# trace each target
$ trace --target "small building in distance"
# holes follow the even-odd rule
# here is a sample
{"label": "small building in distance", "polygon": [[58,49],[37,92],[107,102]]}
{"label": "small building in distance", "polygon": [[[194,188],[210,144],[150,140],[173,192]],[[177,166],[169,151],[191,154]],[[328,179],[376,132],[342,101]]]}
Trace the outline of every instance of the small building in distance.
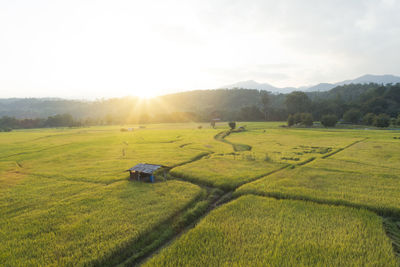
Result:
{"label": "small building in distance", "polygon": [[155,172],[161,168],[165,169],[164,170],[164,181],[166,178],[166,172],[165,167],[167,166],[160,165],[141,163],[127,170],[128,171],[130,172],[130,178],[131,180],[144,181],[144,182],[148,181],[153,183],[155,181],[154,174]]}

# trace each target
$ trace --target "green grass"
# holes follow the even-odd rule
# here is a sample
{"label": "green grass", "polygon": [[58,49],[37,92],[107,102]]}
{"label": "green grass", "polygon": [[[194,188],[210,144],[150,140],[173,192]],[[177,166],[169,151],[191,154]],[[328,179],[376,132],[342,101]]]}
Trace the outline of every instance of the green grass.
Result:
{"label": "green grass", "polygon": [[[386,167],[387,168],[397,169],[398,173],[400,173],[400,141],[392,139],[387,140],[385,139],[373,139],[366,142],[361,142],[355,145],[351,148],[337,154],[334,158],[343,160],[347,161],[356,162],[368,166]],[[385,135],[391,137],[391,136],[387,134]]]}
{"label": "green grass", "polygon": [[385,236],[381,218],[370,212],[352,208],[322,205],[308,202],[288,200],[276,200],[254,196],[244,196],[213,211],[194,228],[147,262],[144,266],[316,266],[398,266],[389,238]]}
{"label": "green grass", "polygon": [[51,179],[31,177],[15,186],[6,194],[0,198],[1,207],[0,212],[0,234],[2,242],[0,244],[0,260],[3,266],[42,265],[83,265],[102,261],[109,258],[113,259],[129,251],[131,246],[157,226],[179,212],[202,193],[199,187],[177,181],[170,181],[165,183],[149,184],[125,181],[118,182],[108,186],[68,181],[56,181]]}
{"label": "green grass", "polygon": [[[121,126],[21,130],[0,134],[0,241],[0,266],[40,265],[61,266],[135,264],[203,214],[221,194],[215,187],[228,191],[236,189],[234,196],[249,194],[311,200],[317,202],[366,208],[382,214],[394,216],[393,221],[398,222],[400,207],[400,185],[399,181],[400,143],[397,132],[378,130],[296,129],[279,128],[282,123],[238,123],[238,126],[246,125],[247,132],[232,133],[222,139],[214,138],[220,133],[228,130],[227,123],[218,123],[215,130],[207,124],[190,123],[180,124],[152,124],[139,129],[135,124],[133,132],[120,132]],[[229,241],[224,248],[222,257],[234,257],[226,262],[220,258],[223,264],[232,265],[236,253],[243,257],[236,262],[243,265],[263,265],[265,260],[282,258],[276,249],[273,256],[265,251],[260,255],[259,238],[250,244],[244,235],[256,230],[261,237],[275,237],[266,230],[271,229],[270,215],[279,222],[288,223],[283,215],[288,210],[298,213],[302,210],[331,210],[336,217],[328,225],[340,224],[341,212],[345,215],[346,223],[358,222],[351,228],[340,228],[359,233],[367,233],[369,228],[358,228],[359,222],[366,223],[364,218],[370,218],[375,230],[379,218],[363,210],[318,205],[305,202],[276,201],[250,197],[244,209],[235,209],[243,200],[224,205],[202,221],[200,225],[219,214],[232,209],[236,217],[227,221],[232,227],[232,233],[227,225],[223,223],[210,233],[210,240],[219,239],[224,232],[236,241]],[[154,163],[171,167],[171,174],[186,181],[171,180],[152,184],[129,181],[125,170],[138,163]],[[370,243],[387,238],[382,231],[374,235],[365,235],[365,244],[355,235],[357,245],[341,258],[355,265],[375,259],[377,251]],[[316,235],[326,229],[312,223],[308,226],[295,216],[287,213],[294,229],[299,224],[299,232],[292,232],[288,226],[285,231],[294,234],[290,241],[295,245],[305,241],[321,243],[320,251],[331,250]],[[266,225],[249,230],[236,225],[248,225],[253,221],[257,226],[265,221]],[[398,230],[391,226],[388,235],[398,243]],[[314,251],[318,249],[313,246],[314,263],[324,263],[324,258]],[[294,248],[288,245],[288,263],[294,263]],[[210,242],[209,251],[217,254],[219,244]],[[294,208],[282,207],[275,203],[293,203]],[[233,196],[229,192],[218,203],[226,202]],[[280,245],[278,240],[269,240],[271,248]],[[215,188],[207,191],[192,183]],[[215,265],[211,258],[205,265]],[[193,234],[190,230],[182,239]],[[352,211],[356,217],[347,218]],[[244,255],[240,249],[244,249],[249,256]],[[242,240],[244,245],[236,248]],[[388,259],[386,253],[381,259]],[[300,230],[308,235],[302,236]],[[265,211],[260,212],[258,206]]]}
{"label": "green grass", "polygon": [[[234,194],[246,194],[250,193],[268,196],[273,196],[281,198],[304,199],[320,202],[340,204],[367,208],[377,212],[383,215],[391,215],[400,216],[400,203],[399,199],[400,191],[400,174],[399,170],[391,168],[368,165],[336,159],[344,151],[337,154],[332,158],[316,160],[302,167],[297,167],[293,169],[286,169],[251,183],[244,185],[237,190]],[[356,145],[354,147],[349,149],[357,149]]]}
{"label": "green grass", "polygon": [[283,167],[285,165],[277,163],[273,163],[264,161],[257,161],[247,157],[249,155],[247,154],[234,155],[229,154],[225,155],[221,155],[211,156],[207,158],[175,168],[171,170],[171,175],[193,182],[221,188],[225,190],[232,190],[240,185],[253,180],[266,174]]}
{"label": "green grass", "polygon": [[[137,248],[133,245],[142,242],[152,231],[167,223],[174,215],[182,212],[202,194],[203,190],[193,184],[176,181],[172,181],[150,184],[127,181],[126,169],[140,162],[156,163],[174,166],[192,159],[200,154],[209,153],[207,149],[179,147],[180,142],[195,142],[196,130],[186,127],[178,130],[173,128],[136,130],[135,132],[121,132],[115,127],[96,127],[81,129],[55,129],[20,131],[0,135],[0,227],[0,265],[10,266],[33,265],[79,265],[101,263],[112,265],[134,255]],[[209,135],[209,140],[217,146],[222,146],[213,139],[214,130]],[[154,240],[148,242],[156,241],[160,236],[154,236]]]}
{"label": "green grass", "polygon": [[291,129],[284,128],[280,129],[261,129],[231,134],[225,139],[233,143],[242,143],[252,146],[252,152],[257,159],[262,159],[268,156],[272,161],[285,163],[296,164],[309,160],[311,158],[319,158],[354,142],[365,138],[364,132],[315,130],[309,129]]}
{"label": "green grass", "polygon": [[[3,136],[9,142],[5,149],[0,151],[0,160],[18,162],[22,167],[21,172],[57,179],[104,183],[110,183],[125,179],[127,175],[123,171],[138,163],[150,163],[174,166],[191,160],[202,154],[217,151],[221,151],[228,146],[214,140],[213,135],[218,131],[213,129],[204,130],[190,129],[168,129],[158,130],[145,129],[134,132],[121,132],[106,128],[101,131],[93,129],[80,130],[74,129],[65,129],[62,134],[53,130],[45,130],[39,138],[34,131],[35,138],[26,137],[26,141],[18,142],[13,142],[10,136]],[[180,145],[191,143],[183,147]],[[32,133],[24,133],[28,136]],[[17,136],[21,133],[16,131]]]}

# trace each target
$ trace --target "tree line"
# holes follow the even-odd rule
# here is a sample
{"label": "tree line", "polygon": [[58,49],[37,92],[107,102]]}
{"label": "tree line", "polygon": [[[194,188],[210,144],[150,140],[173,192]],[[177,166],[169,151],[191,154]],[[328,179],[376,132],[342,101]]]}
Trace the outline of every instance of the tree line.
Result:
{"label": "tree line", "polygon": [[339,120],[343,123],[369,125],[379,127],[387,127],[391,125],[395,126],[400,125],[400,84],[391,85],[363,84],[356,85],[351,84],[337,87],[327,92],[321,93],[313,93],[307,94],[303,92],[292,92],[286,96],[285,103],[289,113],[288,120],[288,126],[299,125],[311,126],[310,121],[316,120],[321,122],[324,126],[333,127]]}
{"label": "tree line", "polygon": [[396,124],[400,111],[400,84],[389,85],[369,84],[351,84],[337,87],[329,91],[323,92],[293,92],[289,94],[275,94],[265,91],[249,89],[233,89],[199,90],[166,95],[146,101],[131,97],[85,101],[57,99],[0,99],[0,129],[6,130],[22,128],[63,127],[102,125],[113,125],[176,122],[208,122],[214,119],[219,119],[223,121],[283,121],[287,120],[289,125],[302,125],[309,126],[312,121],[330,122],[335,120],[345,123],[376,125]]}

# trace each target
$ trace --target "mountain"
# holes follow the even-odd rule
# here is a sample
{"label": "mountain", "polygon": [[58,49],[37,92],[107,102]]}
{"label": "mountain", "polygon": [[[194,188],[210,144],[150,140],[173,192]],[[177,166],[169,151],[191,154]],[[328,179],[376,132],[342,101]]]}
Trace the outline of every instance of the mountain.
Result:
{"label": "mountain", "polygon": [[303,91],[308,92],[324,91],[328,91],[332,89],[337,86],[335,84],[325,83],[321,83],[314,86],[309,87]]}
{"label": "mountain", "polygon": [[259,83],[253,80],[248,80],[246,81],[242,81],[232,84],[220,87],[226,89],[235,89],[233,88],[242,89],[253,89],[269,91],[275,93],[289,93],[293,91],[298,90],[298,88],[291,87],[279,88],[271,85],[267,83]]}
{"label": "mountain", "polygon": [[317,91],[328,91],[338,86],[352,84],[366,84],[370,83],[383,84],[387,84],[391,83],[393,84],[400,83],[400,77],[392,75],[375,75],[367,74],[352,80],[346,80],[341,82],[333,83],[335,84],[327,83],[321,83],[317,85],[310,87],[304,91],[310,92]]}
{"label": "mountain", "polygon": [[221,87],[222,88],[231,89],[236,88],[251,89],[264,90],[269,91],[275,93],[289,93],[296,90],[301,91],[309,92],[320,91],[328,91],[338,86],[350,84],[366,84],[370,83],[383,84],[387,84],[391,83],[393,84],[400,83],[400,77],[392,75],[374,75],[368,74],[351,80],[347,80],[335,83],[321,83],[313,86],[305,87],[305,86],[294,88],[296,87],[291,87],[279,88],[267,83],[259,83],[253,80],[243,81],[239,82],[229,85]]}

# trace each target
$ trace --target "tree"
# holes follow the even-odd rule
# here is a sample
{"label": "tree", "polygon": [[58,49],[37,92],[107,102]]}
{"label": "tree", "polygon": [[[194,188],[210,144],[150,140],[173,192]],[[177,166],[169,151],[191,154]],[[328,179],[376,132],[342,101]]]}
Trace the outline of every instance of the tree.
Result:
{"label": "tree", "polygon": [[303,92],[298,91],[294,91],[286,96],[285,103],[290,114],[297,113],[306,112],[310,110],[311,106],[311,101],[307,95]]}
{"label": "tree", "polygon": [[371,99],[370,99],[364,103],[363,104],[362,108],[364,112],[371,112],[376,114],[385,112],[388,106],[388,101],[386,100],[382,97],[375,97]]}
{"label": "tree", "polygon": [[388,127],[389,127],[390,123],[390,116],[384,113],[377,115],[374,121],[374,126],[379,127],[383,127],[381,128]]}
{"label": "tree", "polygon": [[343,118],[344,121],[349,123],[353,123],[354,124],[359,122],[362,114],[361,113],[358,109],[354,108],[352,108],[344,113]]}
{"label": "tree", "polygon": [[397,118],[397,125],[399,125],[400,127],[400,113]]}
{"label": "tree", "polygon": [[321,119],[321,122],[323,126],[328,127],[334,127],[336,124],[338,120],[337,116],[333,114],[328,114],[330,115],[323,115]]}
{"label": "tree", "polygon": [[47,125],[45,126],[54,127],[71,127],[75,125],[75,123],[73,117],[69,114],[63,114],[59,115],[60,114],[53,116],[49,116],[45,123]]}
{"label": "tree", "polygon": [[257,106],[253,105],[254,106],[246,106],[241,108],[239,115],[240,119],[244,121],[255,121],[262,120],[263,116],[263,114],[259,109]]}
{"label": "tree", "polygon": [[301,113],[296,113],[293,115],[294,123],[295,124],[300,124],[302,121],[302,117]]}
{"label": "tree", "polygon": [[264,120],[267,121],[268,117],[268,107],[270,102],[270,98],[269,93],[264,91],[264,92],[261,93],[261,101],[263,108],[264,116]]}
{"label": "tree", "polygon": [[293,126],[295,124],[294,119],[294,117],[291,113],[288,117],[287,122],[289,127]]}
{"label": "tree", "polygon": [[372,113],[367,113],[363,118],[363,123],[366,125],[373,125],[376,115]]}
{"label": "tree", "polygon": [[311,114],[309,113],[302,113],[301,116],[301,123],[306,126],[309,127],[313,125],[313,118]]}
{"label": "tree", "polygon": [[231,121],[231,122],[228,123],[228,124],[231,129],[232,130],[236,128],[236,122]]}
{"label": "tree", "polygon": [[312,114],[308,113],[297,113],[293,115],[291,114],[289,115],[287,121],[289,127],[295,125],[295,124],[299,124],[310,127],[311,126],[313,125],[313,119]]}
{"label": "tree", "polygon": [[215,128],[215,120],[212,120],[210,124],[212,128]]}

